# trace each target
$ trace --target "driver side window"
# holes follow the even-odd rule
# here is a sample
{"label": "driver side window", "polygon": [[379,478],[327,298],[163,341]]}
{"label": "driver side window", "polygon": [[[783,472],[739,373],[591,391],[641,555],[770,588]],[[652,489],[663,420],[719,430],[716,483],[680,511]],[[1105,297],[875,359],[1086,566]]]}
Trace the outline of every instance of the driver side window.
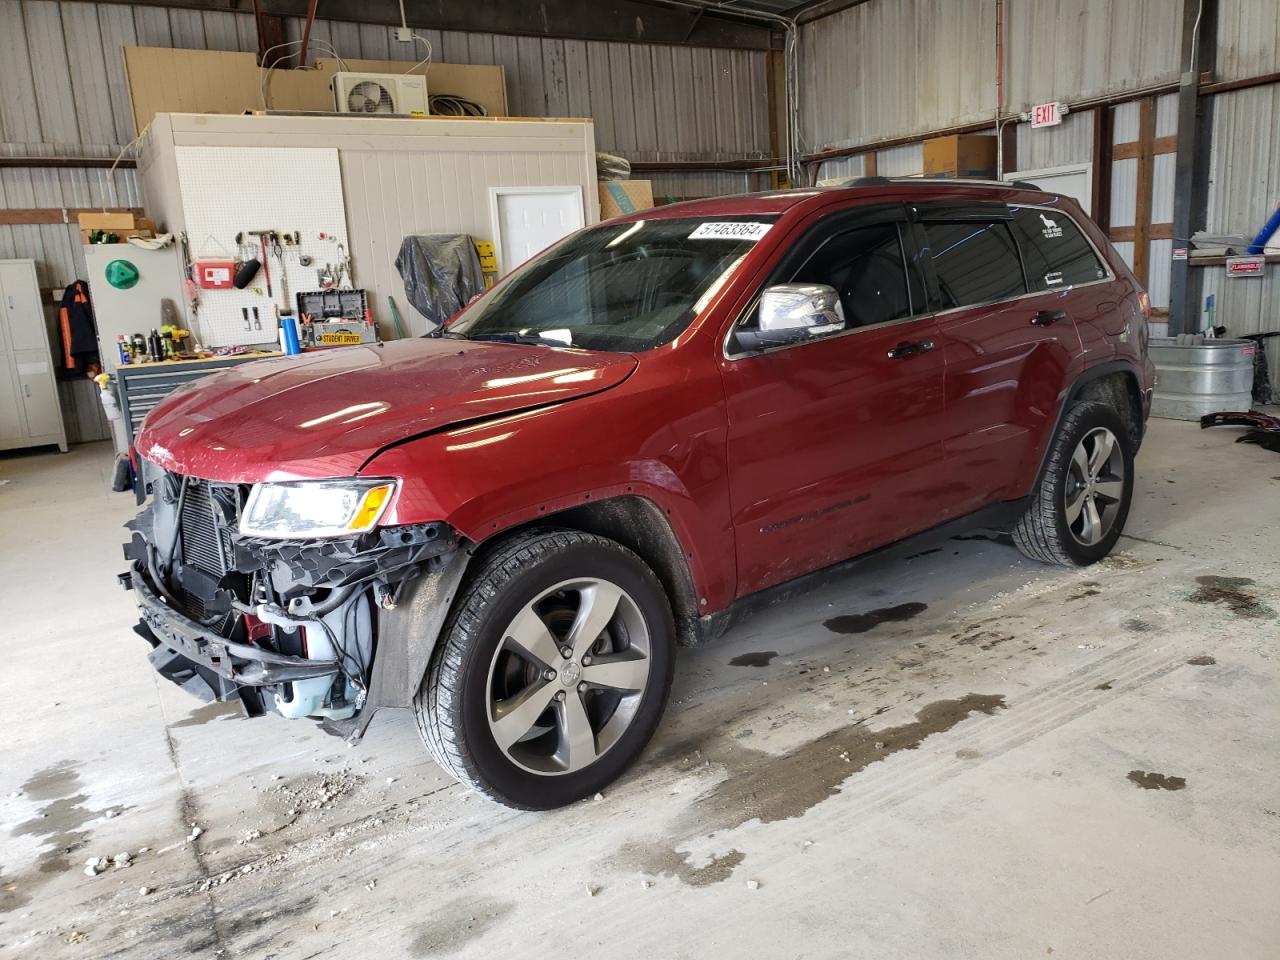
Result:
{"label": "driver side window", "polygon": [[909,267],[904,256],[900,224],[891,222],[852,229],[833,234],[796,272],[791,282],[821,284],[833,287],[839,293],[848,329],[857,328],[909,318],[915,313],[925,313],[925,297],[914,266]]}

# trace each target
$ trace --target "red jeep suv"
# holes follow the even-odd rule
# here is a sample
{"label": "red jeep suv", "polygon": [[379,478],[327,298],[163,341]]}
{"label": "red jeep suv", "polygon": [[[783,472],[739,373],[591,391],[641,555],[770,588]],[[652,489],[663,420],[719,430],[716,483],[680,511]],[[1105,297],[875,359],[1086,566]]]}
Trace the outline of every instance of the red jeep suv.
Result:
{"label": "red jeep suv", "polygon": [[125,550],[153,667],[202,698],[239,699],[247,713],[320,718],[331,732],[358,739],[379,707],[413,708],[431,756],[460,781],[506,805],[547,809],[597,792],[634,761],[654,732],[669,691],[677,645],[704,643],[759,605],[907,537],[946,537],[968,527],[1008,530],[1024,554],[1047,563],[1089,565],[1111,550],[1124,526],[1155,373],[1147,355],[1148,298],[1102,234],[1071,200],[1019,185],[867,178],[842,188],[771,193],[684,203],[635,214],[577,232],[521,266],[431,336],[249,363],[173,393],[149,415],[136,445],[151,498]]}

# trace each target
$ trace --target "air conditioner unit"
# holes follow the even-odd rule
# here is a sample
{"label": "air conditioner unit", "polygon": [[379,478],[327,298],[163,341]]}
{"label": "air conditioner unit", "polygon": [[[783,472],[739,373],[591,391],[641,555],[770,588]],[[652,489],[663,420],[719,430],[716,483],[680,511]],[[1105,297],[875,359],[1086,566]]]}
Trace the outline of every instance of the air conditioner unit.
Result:
{"label": "air conditioner unit", "polygon": [[335,72],[331,82],[336,111],[344,113],[367,114],[428,114],[428,98],[426,77],[415,74],[366,74],[350,72]]}

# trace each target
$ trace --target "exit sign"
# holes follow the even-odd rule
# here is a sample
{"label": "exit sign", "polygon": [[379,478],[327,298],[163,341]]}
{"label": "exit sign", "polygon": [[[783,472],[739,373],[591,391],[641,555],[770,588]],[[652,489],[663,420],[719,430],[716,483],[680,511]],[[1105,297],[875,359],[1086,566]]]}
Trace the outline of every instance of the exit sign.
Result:
{"label": "exit sign", "polygon": [[1034,106],[1031,111],[1031,125],[1033,129],[1058,125],[1062,123],[1062,117],[1065,112],[1060,102],[1052,102]]}

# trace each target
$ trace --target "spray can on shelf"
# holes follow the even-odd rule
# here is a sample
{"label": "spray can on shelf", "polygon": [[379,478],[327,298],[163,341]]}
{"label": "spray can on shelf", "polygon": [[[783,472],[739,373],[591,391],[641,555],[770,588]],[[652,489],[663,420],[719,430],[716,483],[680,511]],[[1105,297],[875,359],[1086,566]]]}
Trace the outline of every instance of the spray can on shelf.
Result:
{"label": "spray can on shelf", "polygon": [[119,363],[122,365],[129,364],[131,361],[129,346],[124,335],[120,334],[117,339],[117,347]]}

